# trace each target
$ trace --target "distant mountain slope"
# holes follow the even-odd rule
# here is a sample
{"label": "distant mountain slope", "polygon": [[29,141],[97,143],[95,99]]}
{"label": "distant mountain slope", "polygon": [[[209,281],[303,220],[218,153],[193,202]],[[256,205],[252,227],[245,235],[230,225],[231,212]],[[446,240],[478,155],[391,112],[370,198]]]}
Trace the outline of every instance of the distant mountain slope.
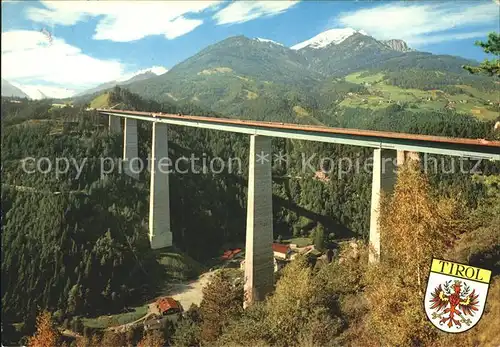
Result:
{"label": "distant mountain slope", "polygon": [[16,87],[7,81],[3,79],[1,79],[1,96],[11,97],[15,97],[28,98],[28,95],[26,94],[20,89]]}
{"label": "distant mountain slope", "polygon": [[[448,72],[457,73],[466,76],[472,76],[461,67],[464,65],[477,65],[478,62],[460,57],[448,55],[435,55],[431,53],[425,52],[411,51],[413,52],[402,53],[372,66],[372,68],[383,69],[393,71],[400,71],[417,68],[418,69],[440,71],[447,74]],[[478,78],[484,79],[484,76],[479,76]],[[491,80],[486,78],[485,80]]]}
{"label": "distant mountain slope", "polygon": [[120,82],[114,81],[110,81],[112,82],[107,82],[90,89],[84,91],[76,94],[75,97],[77,97],[89,95],[97,93],[101,91],[104,91],[108,89],[112,88]]}
{"label": "distant mountain slope", "polygon": [[113,81],[107,82],[90,89],[86,90],[75,95],[76,97],[93,94],[110,89],[117,85],[126,85],[131,83],[149,79],[157,76],[157,73],[147,70],[144,72],[142,72],[124,81]]}
{"label": "distant mountain slope", "polygon": [[150,71],[146,71],[146,72],[136,75],[129,79],[125,81],[122,81],[118,84],[120,85],[124,85],[139,81],[144,80],[146,80],[150,78],[158,76],[156,74]]}
{"label": "distant mountain slope", "polygon": [[354,33],[337,44],[331,44],[320,48],[316,48],[308,46],[297,51],[307,59],[309,69],[317,71],[329,76],[340,76],[348,74],[352,72],[380,65],[387,59],[399,56],[405,53],[395,51],[386,45],[370,36],[359,33]]}
{"label": "distant mountain slope", "polygon": [[243,36],[229,38],[206,48],[197,54],[175,66],[166,74],[143,81],[133,83],[128,86],[130,90],[145,97],[160,100],[169,100],[193,102],[218,112],[240,115],[243,108],[251,109],[251,105],[261,99],[274,98],[274,102],[288,94],[304,94],[320,82],[325,77],[319,73],[306,68],[307,62],[305,57],[297,52],[281,45],[265,39],[250,39]]}
{"label": "distant mountain slope", "polygon": [[168,74],[159,77],[171,78],[173,75],[179,76],[186,73],[199,73],[206,69],[214,68],[222,66],[228,67],[237,73],[242,75],[251,76],[252,78],[274,82],[284,83],[301,81],[305,83],[317,81],[321,76],[313,71],[304,71],[303,67],[306,63],[304,57],[292,50],[279,44],[260,39],[252,39],[242,36],[236,36],[227,39],[206,48],[197,54],[172,68]]}

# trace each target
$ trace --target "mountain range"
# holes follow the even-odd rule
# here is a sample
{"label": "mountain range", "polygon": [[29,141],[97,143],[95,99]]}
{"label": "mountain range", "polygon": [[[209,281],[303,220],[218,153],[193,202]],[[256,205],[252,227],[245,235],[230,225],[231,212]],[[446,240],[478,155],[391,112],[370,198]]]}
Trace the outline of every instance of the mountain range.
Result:
{"label": "mountain range", "polygon": [[334,125],[339,118],[347,119],[349,113],[359,115],[366,111],[365,118],[371,117],[368,112],[378,111],[382,112],[394,105],[412,112],[441,112],[454,111],[488,119],[497,117],[497,85],[486,77],[471,75],[461,66],[479,64],[474,61],[450,55],[437,55],[411,49],[403,40],[380,41],[363,32],[350,29],[333,29],[325,32],[290,48],[268,39],[234,36],[209,46],[174,67],[165,74],[123,85],[131,91],[143,97],[159,101],[192,104],[228,116],[327,124]]}
{"label": "mountain range", "polygon": [[[294,122],[335,125],[354,114],[358,117],[373,118],[373,112],[382,113],[397,107],[410,112],[444,112],[453,111],[466,114],[472,114],[479,118],[490,119],[498,117],[498,87],[492,79],[468,74],[461,66],[479,64],[474,61],[451,55],[437,55],[412,49],[402,40],[378,40],[367,33],[349,28],[328,30],[291,47],[265,38],[250,38],[243,36],[233,36],[209,46],[164,73],[144,71],[125,80],[109,82],[81,93],[73,98],[75,102],[90,102],[101,93],[119,85],[147,99],[184,105],[195,105],[197,109],[209,110],[229,117],[283,120]],[[107,98],[100,98],[99,105]]]}
{"label": "mountain range", "polygon": [[[90,89],[85,90],[74,95],[74,97],[78,97],[97,93],[101,91],[109,89],[117,85],[124,85],[154,77],[167,72],[168,70],[160,66],[157,66],[146,69],[140,70],[130,74],[126,75],[120,80],[107,82]],[[60,92],[55,92],[49,88],[42,88],[34,86],[26,86],[16,87],[6,80],[2,79],[2,96],[14,96],[25,97],[36,100],[51,98],[57,99],[61,99]]]}
{"label": "mountain range", "polygon": [[3,79],[1,79],[1,94],[2,96],[13,97],[28,98],[28,95],[26,94],[20,89]]}
{"label": "mountain range", "polygon": [[[346,69],[356,71],[356,65],[363,67],[366,63],[358,63],[350,59],[350,55],[355,55],[357,59],[368,61],[373,60],[379,62],[386,57],[393,57],[410,50],[405,42],[401,40],[377,41],[365,32],[348,28],[343,29],[332,29],[321,33],[312,38],[288,48],[280,43],[264,38],[249,39],[244,36],[231,37],[210,46],[193,56],[178,64],[167,74],[159,78],[144,78],[140,80],[149,80],[139,85],[149,84],[157,88],[157,81],[162,84],[161,80],[176,78],[186,74],[195,82],[200,82],[201,78],[190,76],[193,71],[198,76],[205,76],[227,72],[231,69],[243,75],[251,76],[261,81],[271,76],[272,82],[283,83],[293,83],[298,80],[316,83],[319,80],[338,71],[343,75]],[[139,80],[126,80],[118,83],[114,80],[78,94],[78,96],[88,94],[107,89],[115,85],[131,85]],[[352,47],[353,41],[355,45],[359,43],[359,47]],[[218,70],[210,71],[211,68],[222,68]]]}

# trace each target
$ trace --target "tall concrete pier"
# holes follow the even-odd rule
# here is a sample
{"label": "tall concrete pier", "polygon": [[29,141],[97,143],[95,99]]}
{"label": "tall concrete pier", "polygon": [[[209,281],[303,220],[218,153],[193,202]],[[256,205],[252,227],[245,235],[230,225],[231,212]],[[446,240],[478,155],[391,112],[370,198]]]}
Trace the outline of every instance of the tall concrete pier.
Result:
{"label": "tall concrete pier", "polygon": [[373,168],[372,185],[369,241],[372,249],[369,254],[369,263],[378,262],[381,251],[380,232],[380,226],[379,224],[381,195],[383,191],[386,194],[392,194],[397,180],[397,169],[410,160],[419,161],[419,153],[410,151],[399,151],[375,149],[373,157]]}
{"label": "tall concrete pier", "polygon": [[370,225],[369,240],[371,248],[369,255],[369,262],[371,263],[378,262],[381,250],[380,239],[380,223],[379,225],[381,196],[382,192],[386,194],[391,194],[394,188],[397,176],[397,168],[404,160],[404,153],[389,150],[375,149],[373,155],[372,191],[371,197],[370,216]]}
{"label": "tall concrete pier", "polygon": [[251,135],[250,142],[248,192],[247,215],[245,261],[245,298],[244,307],[248,306],[254,302],[264,300],[265,296],[272,291],[274,278],[272,245],[273,239],[273,224],[272,205],[271,138],[262,136]]}
{"label": "tall concrete pier", "polygon": [[170,227],[169,185],[169,181],[168,170],[170,170],[168,156],[167,124],[161,123],[153,123],[152,132],[152,143],[150,176],[150,197],[149,220],[149,236],[151,248],[155,249],[172,246],[172,233]]}
{"label": "tall concrete pier", "polygon": [[109,132],[114,134],[119,133],[122,131],[121,128],[121,120],[120,118],[115,116],[109,115],[108,117],[110,118],[108,119],[109,125]]}
{"label": "tall concrete pier", "polygon": [[123,158],[123,167],[125,174],[138,180],[139,176],[138,139],[137,136],[137,123],[136,119],[129,118],[125,118],[124,127],[124,135]]}

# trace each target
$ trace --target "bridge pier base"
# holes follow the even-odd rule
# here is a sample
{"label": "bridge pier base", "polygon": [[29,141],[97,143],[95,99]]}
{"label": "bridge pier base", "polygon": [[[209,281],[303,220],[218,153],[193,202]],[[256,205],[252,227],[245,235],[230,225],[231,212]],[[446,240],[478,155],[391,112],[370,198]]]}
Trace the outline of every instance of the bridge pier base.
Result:
{"label": "bridge pier base", "polygon": [[420,157],[418,152],[408,151],[397,151],[397,165],[399,166],[403,165],[406,162],[410,160],[415,161],[420,161]]}
{"label": "bridge pier base", "polygon": [[245,262],[245,288],[244,308],[256,301],[262,301],[272,291],[274,283],[274,271],[272,246],[273,236],[272,191],[271,161],[272,157],[271,148],[271,137],[251,135],[250,140],[248,191],[246,237]]}
{"label": "bridge pier base", "polygon": [[139,166],[138,149],[137,126],[137,120],[130,118],[125,118],[124,123],[124,135],[123,158],[123,167],[125,174],[135,179],[139,179]]}
{"label": "bridge pier base", "polygon": [[151,248],[155,249],[172,246],[172,233],[170,227],[169,187],[168,169],[169,171],[168,150],[167,124],[161,123],[153,123],[152,132],[152,142],[150,176],[150,198],[149,221],[149,236]]}
{"label": "bridge pier base", "polygon": [[371,248],[369,254],[369,262],[374,263],[379,261],[381,248],[380,237],[380,223],[379,225],[380,212],[381,194],[391,194],[394,188],[396,181],[397,174],[396,170],[404,158],[404,152],[398,151],[397,152],[389,150],[375,149],[373,155],[372,193],[371,195],[370,218],[370,224],[369,241]]}
{"label": "bridge pier base", "polygon": [[121,119],[118,117],[109,115],[108,118],[108,131],[111,133],[119,133],[122,131],[121,128]]}

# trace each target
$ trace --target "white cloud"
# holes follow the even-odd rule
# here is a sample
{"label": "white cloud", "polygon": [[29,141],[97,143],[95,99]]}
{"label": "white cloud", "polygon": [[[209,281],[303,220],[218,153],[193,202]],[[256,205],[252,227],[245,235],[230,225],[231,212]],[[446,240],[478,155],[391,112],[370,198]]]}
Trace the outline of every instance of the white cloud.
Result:
{"label": "white cloud", "polygon": [[2,65],[1,70],[2,78],[22,84],[31,85],[43,82],[47,84],[67,86],[69,88],[77,88],[117,79],[124,73],[124,67],[120,62],[113,60],[100,60],[85,54],[77,47],[68,44],[63,40],[53,36],[50,42],[45,34],[35,31],[11,31],[2,33]]}
{"label": "white cloud", "polygon": [[[410,4],[394,3],[340,14],[336,19],[336,24],[351,27],[358,30],[363,29],[378,39],[388,39],[397,38],[405,40],[411,45],[420,45],[456,39],[453,34],[443,32],[455,29],[463,29],[470,30],[470,27],[480,27],[491,24],[498,23],[499,6],[492,2],[468,3],[460,3],[447,2],[443,3],[418,3]],[[486,31],[481,34],[477,31],[469,33],[467,38],[482,36],[486,36]]]}
{"label": "white cloud", "polygon": [[267,17],[279,14],[296,5],[300,1],[235,1],[216,13],[213,17],[219,25],[226,24],[241,23],[262,17]]}
{"label": "white cloud", "polygon": [[416,46],[421,45],[430,44],[448,41],[455,40],[461,40],[466,39],[477,38],[486,36],[485,31],[472,31],[474,32],[460,33],[454,33],[437,35],[416,37],[412,39],[412,44]]}
{"label": "white cloud", "polygon": [[27,17],[33,21],[59,25],[72,25],[92,17],[100,17],[93,38],[97,40],[109,40],[119,42],[127,42],[141,39],[151,35],[163,35],[168,39],[173,39],[188,33],[203,23],[203,20],[186,18],[186,15],[199,13],[208,9],[213,9],[222,1],[211,1],[205,0],[203,1],[43,1],[42,4],[47,8],[43,9],[31,7],[27,9]]}

